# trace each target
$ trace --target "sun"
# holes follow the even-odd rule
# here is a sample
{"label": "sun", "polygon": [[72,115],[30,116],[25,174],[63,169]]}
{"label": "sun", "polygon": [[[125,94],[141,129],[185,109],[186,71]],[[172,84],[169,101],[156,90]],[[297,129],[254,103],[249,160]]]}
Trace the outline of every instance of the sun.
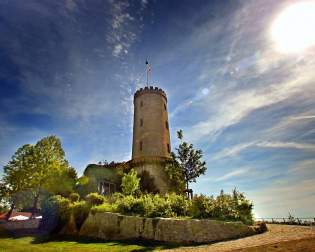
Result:
{"label": "sun", "polygon": [[311,1],[303,1],[293,4],[289,6],[280,13],[276,18],[272,24],[271,29],[271,34],[272,38],[275,43],[277,50],[283,53],[299,53],[315,45],[315,0]]}

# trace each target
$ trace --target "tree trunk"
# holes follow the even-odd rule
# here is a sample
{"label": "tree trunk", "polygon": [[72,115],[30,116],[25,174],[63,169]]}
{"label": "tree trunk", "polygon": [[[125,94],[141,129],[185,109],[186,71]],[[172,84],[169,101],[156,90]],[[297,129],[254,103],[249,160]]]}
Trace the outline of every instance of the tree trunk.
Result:
{"label": "tree trunk", "polygon": [[35,194],[34,200],[33,204],[32,211],[30,218],[31,219],[35,218],[36,210],[37,212],[37,207],[39,196],[39,192]]}
{"label": "tree trunk", "polygon": [[12,203],[10,207],[10,209],[6,215],[6,221],[8,221],[15,207],[15,203]]}

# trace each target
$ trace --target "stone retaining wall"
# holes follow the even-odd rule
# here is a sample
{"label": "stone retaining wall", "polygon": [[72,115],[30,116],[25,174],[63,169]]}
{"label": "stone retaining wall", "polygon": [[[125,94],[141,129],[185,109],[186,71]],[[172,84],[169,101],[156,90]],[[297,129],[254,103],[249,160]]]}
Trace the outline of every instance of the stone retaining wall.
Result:
{"label": "stone retaining wall", "polygon": [[94,214],[90,214],[82,226],[79,232],[79,236],[84,236],[108,240],[133,239],[144,239],[165,242],[188,244],[193,243],[206,243],[223,240],[236,238],[254,234],[256,233],[255,228],[247,226],[239,222],[227,222],[211,220],[183,219],[155,218],[148,218],[133,216],[127,216],[114,213],[98,213]]}
{"label": "stone retaining wall", "polygon": [[31,219],[27,220],[10,221],[6,222],[0,224],[7,230],[12,231],[20,230],[33,229],[38,229],[40,223],[40,219]]}

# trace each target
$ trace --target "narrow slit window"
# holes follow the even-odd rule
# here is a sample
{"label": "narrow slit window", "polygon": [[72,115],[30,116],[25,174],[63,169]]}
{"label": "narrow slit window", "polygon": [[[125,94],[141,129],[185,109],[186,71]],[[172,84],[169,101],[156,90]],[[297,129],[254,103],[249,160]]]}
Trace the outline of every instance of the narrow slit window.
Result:
{"label": "narrow slit window", "polygon": [[169,154],[170,152],[170,146],[171,145],[167,144],[167,150]]}
{"label": "narrow slit window", "polygon": [[143,119],[141,117],[140,121],[140,125],[142,128],[143,124]]}
{"label": "narrow slit window", "polygon": [[142,151],[143,147],[143,143],[144,142],[140,141],[140,151]]}
{"label": "narrow slit window", "polygon": [[165,121],[166,130],[167,129],[169,129],[168,121]]}
{"label": "narrow slit window", "polygon": [[140,101],[140,107],[143,107],[143,101]]}
{"label": "narrow slit window", "polygon": [[166,112],[167,109],[166,104],[164,102],[164,108]]}

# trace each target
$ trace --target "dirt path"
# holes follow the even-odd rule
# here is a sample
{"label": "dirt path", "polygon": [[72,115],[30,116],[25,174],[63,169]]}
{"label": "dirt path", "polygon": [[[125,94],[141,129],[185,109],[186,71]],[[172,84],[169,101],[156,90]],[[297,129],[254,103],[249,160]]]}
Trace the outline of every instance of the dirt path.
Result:
{"label": "dirt path", "polygon": [[225,252],[229,251],[238,252],[297,252],[315,252],[315,227],[312,229],[309,227],[282,225],[271,224],[268,225],[269,231],[262,234],[230,241],[216,243],[209,245],[204,245],[196,247],[183,247],[176,249],[167,251],[196,251],[201,252],[205,251],[214,252]]}

